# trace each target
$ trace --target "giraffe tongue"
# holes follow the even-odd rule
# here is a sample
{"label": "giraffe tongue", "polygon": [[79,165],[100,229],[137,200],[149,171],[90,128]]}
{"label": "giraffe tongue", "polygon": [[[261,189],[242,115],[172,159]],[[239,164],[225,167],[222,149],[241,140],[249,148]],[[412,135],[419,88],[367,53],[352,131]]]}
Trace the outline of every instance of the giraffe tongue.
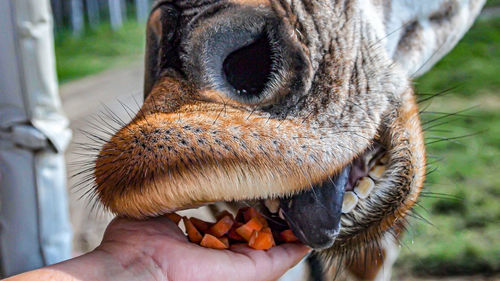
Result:
{"label": "giraffe tongue", "polygon": [[315,186],[309,190],[288,198],[280,199],[280,206],[287,221],[296,236],[305,244],[315,249],[324,249],[332,246],[340,230],[341,209],[345,190],[344,189],[348,181],[351,167],[347,165],[338,175],[334,176],[322,183]]}

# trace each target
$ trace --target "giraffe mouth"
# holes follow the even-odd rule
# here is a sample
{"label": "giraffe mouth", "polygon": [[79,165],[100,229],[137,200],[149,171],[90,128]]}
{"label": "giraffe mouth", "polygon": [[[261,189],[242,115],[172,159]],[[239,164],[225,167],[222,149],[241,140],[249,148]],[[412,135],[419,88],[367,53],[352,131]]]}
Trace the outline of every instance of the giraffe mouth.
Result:
{"label": "giraffe mouth", "polygon": [[291,228],[301,242],[317,250],[326,249],[332,247],[342,227],[341,219],[343,214],[352,213],[358,202],[367,199],[376,188],[376,182],[382,178],[389,158],[380,144],[374,144],[361,155],[348,164],[339,172],[329,177],[321,183],[313,185],[308,189],[290,196],[279,196],[272,199],[262,199],[254,202],[246,201],[245,204],[251,204],[259,209],[270,220],[270,226],[275,232],[279,232],[287,228]]}
{"label": "giraffe mouth", "polygon": [[[416,110],[412,107],[401,109],[404,114],[385,116],[379,126],[373,125],[373,139],[348,130],[327,128],[334,133],[327,138],[320,137],[314,124],[305,124],[298,120],[273,118],[262,112],[251,112],[245,108],[192,98],[196,92],[187,91],[178,78],[165,77],[155,88],[155,95],[150,96],[139,113],[131,122],[116,133],[102,148],[96,158],[94,172],[95,186],[94,191],[106,208],[118,214],[139,219],[220,202],[242,203],[250,201],[277,199],[282,216],[303,242],[316,249],[341,246],[347,243],[361,243],[365,237],[388,230],[398,218],[404,217],[417,198],[424,175],[423,152],[419,123],[415,122]],[[169,96],[170,102],[166,103],[160,98]],[[418,132],[411,135],[408,131]]]}

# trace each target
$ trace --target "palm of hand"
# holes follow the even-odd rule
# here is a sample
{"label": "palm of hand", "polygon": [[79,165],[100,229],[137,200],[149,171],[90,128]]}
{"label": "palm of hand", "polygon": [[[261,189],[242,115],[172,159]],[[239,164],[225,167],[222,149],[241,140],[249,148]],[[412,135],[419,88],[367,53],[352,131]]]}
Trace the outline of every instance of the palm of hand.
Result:
{"label": "palm of hand", "polygon": [[308,251],[307,247],[297,244],[285,244],[266,251],[253,250],[245,246],[239,246],[233,247],[229,250],[220,250],[208,249],[189,242],[182,232],[175,224],[165,217],[161,217],[145,221],[135,221],[122,218],[118,218],[112,221],[105,232],[102,243],[97,249],[108,253],[118,260],[123,267],[128,268],[132,265],[146,268],[156,280],[241,280],[275,280],[301,260]]}

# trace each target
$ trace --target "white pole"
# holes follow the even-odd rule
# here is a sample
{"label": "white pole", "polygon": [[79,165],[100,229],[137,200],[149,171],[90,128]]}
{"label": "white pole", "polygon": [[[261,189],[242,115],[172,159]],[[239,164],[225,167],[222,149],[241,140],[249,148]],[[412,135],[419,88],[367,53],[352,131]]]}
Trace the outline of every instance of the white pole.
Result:
{"label": "white pole", "polygon": [[57,88],[53,36],[53,27],[49,0],[0,0],[0,27],[0,114],[0,221],[2,227],[0,233],[0,267],[2,278],[11,275],[61,261],[70,257],[72,237],[68,214],[64,152],[71,138],[71,132],[68,128],[68,121],[63,114]]}

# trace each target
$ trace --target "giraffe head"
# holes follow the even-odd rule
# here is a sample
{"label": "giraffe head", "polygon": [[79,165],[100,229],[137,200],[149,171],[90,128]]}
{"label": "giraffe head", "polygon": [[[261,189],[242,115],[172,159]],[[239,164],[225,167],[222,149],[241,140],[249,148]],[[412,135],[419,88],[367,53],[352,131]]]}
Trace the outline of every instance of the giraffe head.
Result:
{"label": "giraffe head", "polygon": [[277,209],[303,243],[332,254],[350,251],[373,241],[402,221],[417,199],[425,177],[425,150],[416,102],[409,80],[424,72],[452,48],[470,26],[484,2],[479,0],[389,1],[364,0],[324,1],[294,0],[164,0],[156,2],[148,22],[144,105],[130,123],[121,129],[102,147],[95,164],[95,191],[106,208],[118,214],[136,218],[142,218],[218,202],[250,202],[269,206],[268,215]]}

